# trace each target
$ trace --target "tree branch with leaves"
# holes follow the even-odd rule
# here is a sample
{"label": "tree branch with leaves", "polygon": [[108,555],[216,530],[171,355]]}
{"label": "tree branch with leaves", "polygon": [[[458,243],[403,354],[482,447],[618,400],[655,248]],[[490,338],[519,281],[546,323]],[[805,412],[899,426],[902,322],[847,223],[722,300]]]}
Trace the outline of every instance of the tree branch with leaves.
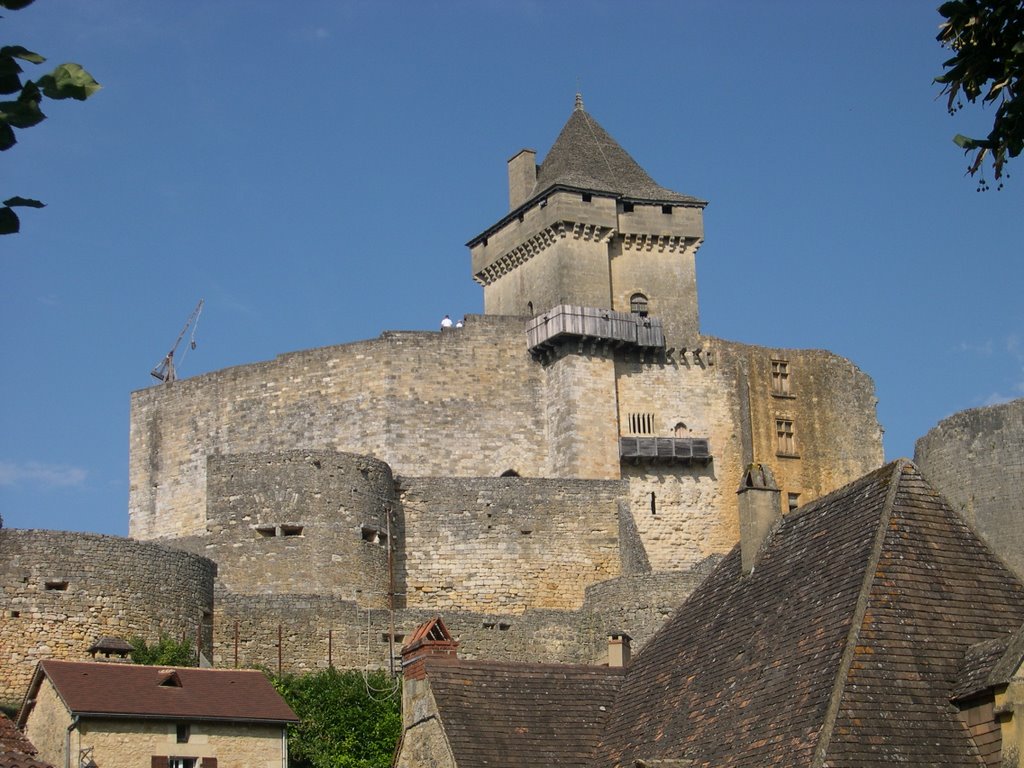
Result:
{"label": "tree branch with leaves", "polygon": [[[941,5],[938,10],[945,20],[941,25],[937,40],[956,54],[942,64],[945,72],[934,80],[943,86],[942,93],[948,97],[947,108],[951,116],[964,107],[964,100],[972,104],[980,99],[983,104],[996,106],[992,129],[986,138],[974,138],[958,134],[952,140],[968,154],[974,153],[967,171],[973,176],[980,171],[986,158],[990,157],[995,181],[1002,179],[1007,159],[1019,156],[1024,145],[1024,0],[952,0]],[[988,189],[982,173],[979,189]]]}
{"label": "tree branch with leaves", "polygon": [[[0,102],[0,151],[7,151],[17,143],[15,129],[22,130],[35,126],[47,118],[39,105],[44,98],[56,100],[73,99],[83,101],[100,89],[100,85],[80,65],[72,63],[61,64],[52,71],[36,80],[23,80],[21,62],[37,65],[47,61],[44,57],[20,45],[0,46],[0,96],[16,95],[14,100]],[[17,233],[20,228],[20,221],[14,209],[18,207],[42,208],[45,204],[38,200],[15,196],[5,200],[0,208],[0,235]],[[30,4],[33,0],[0,0],[0,9],[19,10]]]}

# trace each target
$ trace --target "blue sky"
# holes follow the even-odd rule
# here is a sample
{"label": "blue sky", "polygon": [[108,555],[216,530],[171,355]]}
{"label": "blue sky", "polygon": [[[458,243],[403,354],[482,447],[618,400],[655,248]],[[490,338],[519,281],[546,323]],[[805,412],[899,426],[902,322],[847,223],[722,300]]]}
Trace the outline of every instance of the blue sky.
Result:
{"label": "blue sky", "polygon": [[1024,162],[1011,163],[1007,189],[978,194],[952,135],[987,132],[991,114],[975,109],[951,119],[932,81],[947,54],[935,42],[938,1],[776,2],[665,1],[451,2],[208,0],[41,0],[0,20],[0,40],[85,65],[105,88],[87,103],[50,103],[47,122],[19,134],[21,143],[1,156],[3,194],[43,198],[48,208],[24,213],[22,233],[0,239],[0,512],[6,525],[126,534],[129,394],[154,383],[150,376],[199,298],[206,298],[195,349],[179,365],[184,376],[270,358],[284,352],[372,337],[387,329],[436,329],[439,317],[482,311],[482,294],[470,277],[467,241],[507,211],[506,159],[525,146],[545,153],[569,115],[579,86],[589,112],[664,186],[709,200],[698,270],[702,330],[724,338],[772,346],[826,348],[850,358],[875,378],[888,458],[913,455],[914,440],[955,411],[1024,395]]}

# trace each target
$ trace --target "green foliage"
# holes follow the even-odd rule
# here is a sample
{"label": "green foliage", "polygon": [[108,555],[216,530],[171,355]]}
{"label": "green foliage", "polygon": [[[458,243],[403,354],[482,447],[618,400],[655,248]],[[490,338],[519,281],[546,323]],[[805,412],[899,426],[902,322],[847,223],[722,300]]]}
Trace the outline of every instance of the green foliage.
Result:
{"label": "green foliage", "polygon": [[301,676],[289,675],[273,680],[275,686],[302,721],[289,729],[289,768],[389,768],[401,729],[400,694],[397,681],[383,671],[364,674],[358,671],[339,672],[333,668]]}
{"label": "green foliage", "polygon": [[134,637],[129,641],[133,647],[131,654],[133,663],[143,665],[189,667],[197,667],[197,653],[190,639],[177,640],[167,635],[162,634],[157,643],[150,645],[141,637]]}
{"label": "green foliage", "polygon": [[[28,80],[22,82],[22,68],[19,61],[37,65],[46,61],[44,57],[19,45],[0,46],[0,95],[17,95],[13,100],[0,101],[0,151],[6,151],[17,143],[15,129],[23,130],[38,124],[47,117],[39,106],[43,98],[58,100],[67,99],[84,100],[100,89],[100,85],[79,64],[63,63],[36,81]],[[20,221],[13,209],[17,207],[45,207],[41,201],[11,196],[0,208],[0,235],[17,233],[20,228]],[[0,0],[0,9],[19,10],[30,4],[33,0]]]}
{"label": "green foliage", "polygon": [[[943,86],[942,93],[948,96],[947,108],[951,115],[963,108],[963,98],[973,104],[980,98],[982,104],[996,104],[992,130],[985,139],[973,138],[958,134],[953,141],[968,153],[975,153],[967,171],[973,176],[981,167],[986,157],[991,157],[995,180],[1002,178],[1007,159],[1017,157],[1024,146],[1024,0],[952,0],[942,4],[938,10],[945,19],[936,40],[956,54],[942,64],[946,72],[934,80]],[[983,176],[978,189],[988,189]]]}

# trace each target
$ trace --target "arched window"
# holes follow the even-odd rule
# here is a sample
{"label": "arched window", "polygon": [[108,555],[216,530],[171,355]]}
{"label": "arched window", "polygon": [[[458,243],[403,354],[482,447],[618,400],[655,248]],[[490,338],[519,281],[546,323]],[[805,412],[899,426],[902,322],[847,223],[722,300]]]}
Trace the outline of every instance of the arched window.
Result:
{"label": "arched window", "polygon": [[534,306],[532,300],[527,303],[528,312],[529,316],[533,317],[534,315]]}
{"label": "arched window", "polygon": [[679,421],[674,428],[674,437],[678,438],[682,438],[687,436],[688,429],[684,422]]}
{"label": "arched window", "polygon": [[630,299],[630,311],[635,314],[644,317],[648,316],[648,298],[643,293],[634,293]]}

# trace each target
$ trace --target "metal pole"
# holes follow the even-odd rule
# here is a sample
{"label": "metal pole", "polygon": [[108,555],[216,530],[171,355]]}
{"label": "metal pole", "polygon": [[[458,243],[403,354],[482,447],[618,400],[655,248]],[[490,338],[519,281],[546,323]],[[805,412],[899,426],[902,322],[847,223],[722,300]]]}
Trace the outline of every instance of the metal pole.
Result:
{"label": "metal pole", "polygon": [[395,677],[394,658],[394,637],[395,633],[394,622],[394,600],[395,584],[394,577],[391,514],[392,509],[389,505],[385,507],[387,535],[387,560],[389,580],[388,598],[389,620],[389,635],[388,639],[389,659],[389,668],[391,677]]}

